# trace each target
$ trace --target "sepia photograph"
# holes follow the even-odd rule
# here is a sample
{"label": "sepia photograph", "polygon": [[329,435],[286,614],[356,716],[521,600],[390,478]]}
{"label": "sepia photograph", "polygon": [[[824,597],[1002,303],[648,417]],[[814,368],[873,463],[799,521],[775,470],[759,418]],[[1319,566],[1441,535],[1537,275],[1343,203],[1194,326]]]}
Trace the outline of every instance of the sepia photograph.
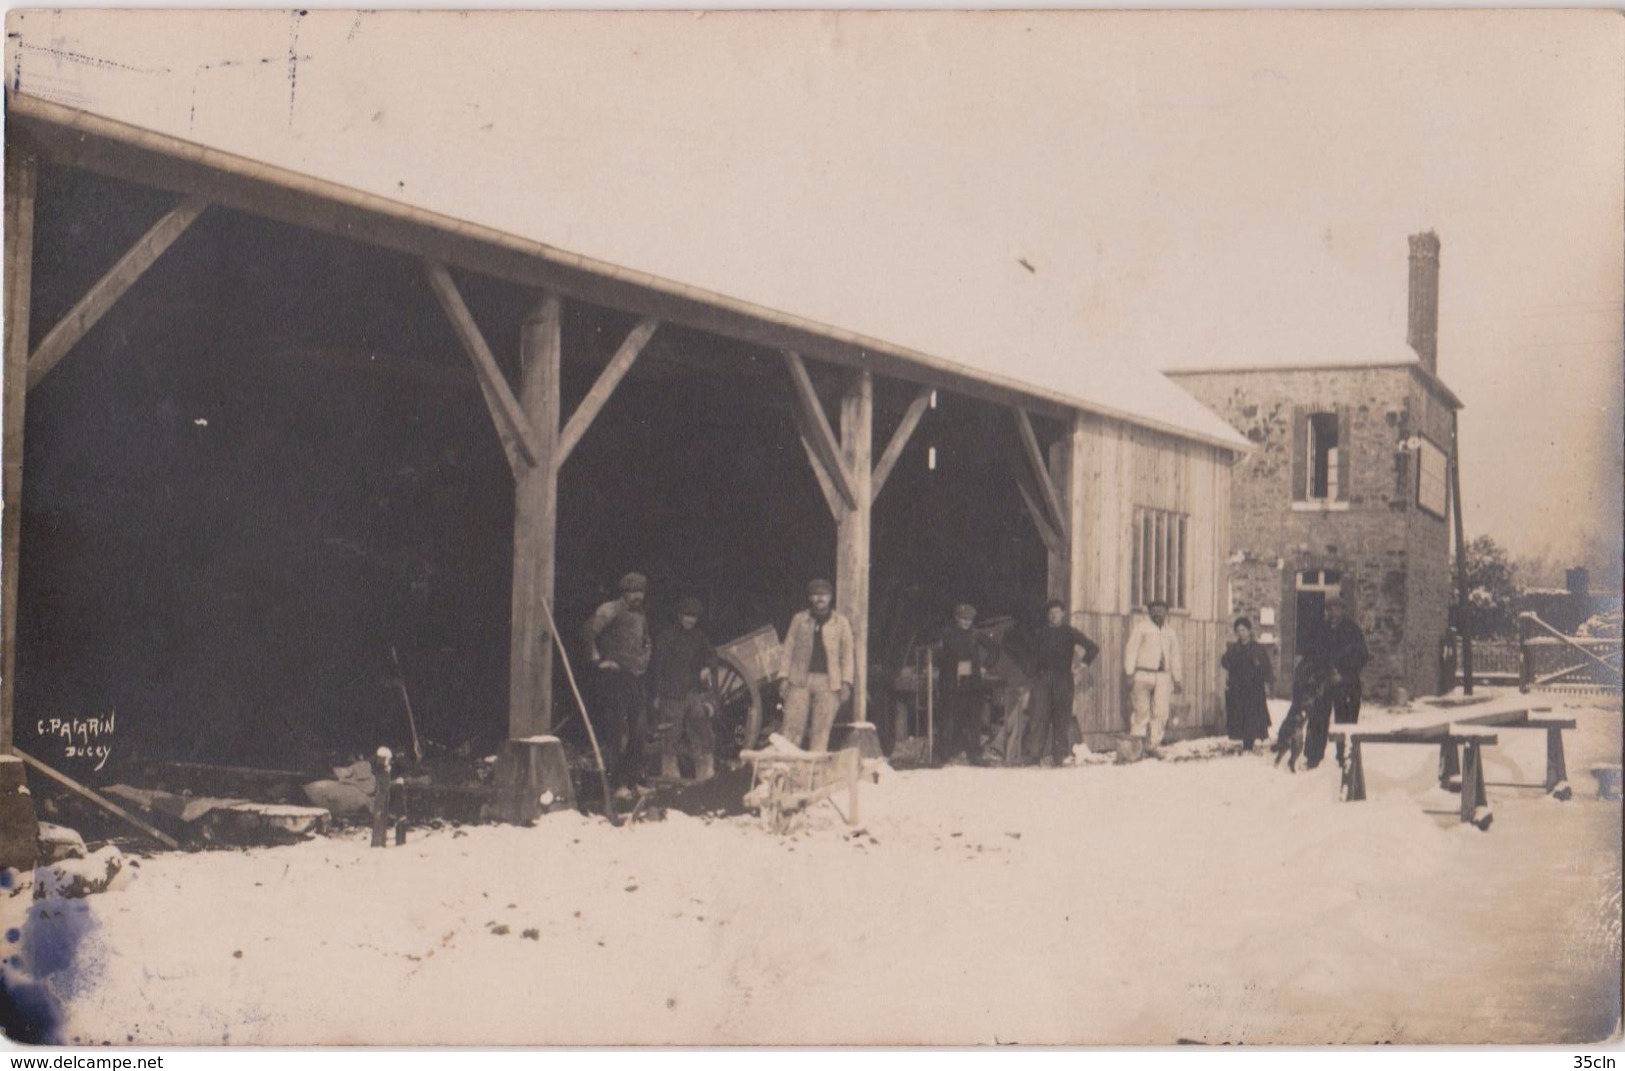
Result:
{"label": "sepia photograph", "polygon": [[1622,488],[1625,458],[1625,20],[1618,11],[777,11],[125,10],[10,9],[4,50],[3,473],[0,545],[0,1032],[14,1048],[218,1048],[1500,1046],[1619,1047],[1622,1022]]}

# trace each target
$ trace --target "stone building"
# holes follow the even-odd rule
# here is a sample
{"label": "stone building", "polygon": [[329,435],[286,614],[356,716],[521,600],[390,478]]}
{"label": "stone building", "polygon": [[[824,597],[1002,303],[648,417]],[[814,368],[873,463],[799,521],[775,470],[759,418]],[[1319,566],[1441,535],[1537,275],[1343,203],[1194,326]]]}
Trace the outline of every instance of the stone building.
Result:
{"label": "stone building", "polygon": [[1368,696],[1432,694],[1440,690],[1440,658],[1452,595],[1449,528],[1450,466],[1460,401],[1439,378],[1437,364],[1439,239],[1429,232],[1410,237],[1408,342],[1413,352],[1369,353],[1340,351],[1334,340],[1323,351],[1268,365],[1168,369],[1168,374],[1247,437],[1256,447],[1234,470],[1231,509],[1230,599],[1233,612],[1252,616],[1265,640],[1278,648],[1277,691],[1286,694],[1297,652],[1321,618],[1327,597],[1340,593],[1365,631],[1372,657],[1363,682]]}

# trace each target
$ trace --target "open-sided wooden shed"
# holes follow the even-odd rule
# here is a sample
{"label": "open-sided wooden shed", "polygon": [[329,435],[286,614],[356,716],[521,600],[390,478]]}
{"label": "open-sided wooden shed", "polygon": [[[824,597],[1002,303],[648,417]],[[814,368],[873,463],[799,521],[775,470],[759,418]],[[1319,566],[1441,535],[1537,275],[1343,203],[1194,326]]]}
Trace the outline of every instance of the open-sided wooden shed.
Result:
{"label": "open-sided wooden shed", "polygon": [[[512,476],[514,502],[507,731],[515,739],[545,732],[555,723],[552,646],[542,603],[554,601],[558,533],[573,522],[558,506],[559,478],[623,381],[662,328],[697,331],[765,355],[780,366],[797,434],[824,500],[806,505],[834,519],[837,604],[852,618],[859,642],[855,721],[866,719],[872,510],[937,392],[996,410],[1018,441],[1020,462],[1008,472],[1048,553],[1048,593],[1067,602],[1076,623],[1102,643],[1106,655],[1084,682],[1076,713],[1085,732],[1119,731],[1124,701],[1119,657],[1131,617],[1153,594],[1169,599],[1185,642],[1187,689],[1177,729],[1221,723],[1217,658],[1228,626],[1225,578],[1230,464],[1246,444],[1228,426],[1146,367],[1100,365],[1077,353],[1075,372],[1027,377],[1020,353],[985,352],[974,365],[578,255],[516,235],[24,94],[7,97],[5,299],[4,665],[0,670],[0,745],[10,749],[16,720],[15,671],[25,412],[29,391],[56,371],[111,308],[206,213],[240,214],[378,249],[414,263],[467,356]],[[37,172],[42,163],[110,177],[172,197],[170,208],[53,323],[30,316]],[[564,391],[560,372],[582,358],[567,351],[560,321],[572,302],[614,311],[631,325],[581,393]],[[469,280],[479,277],[527,294],[518,337],[489,337],[470,308]],[[876,420],[877,383],[904,400],[882,427]]]}

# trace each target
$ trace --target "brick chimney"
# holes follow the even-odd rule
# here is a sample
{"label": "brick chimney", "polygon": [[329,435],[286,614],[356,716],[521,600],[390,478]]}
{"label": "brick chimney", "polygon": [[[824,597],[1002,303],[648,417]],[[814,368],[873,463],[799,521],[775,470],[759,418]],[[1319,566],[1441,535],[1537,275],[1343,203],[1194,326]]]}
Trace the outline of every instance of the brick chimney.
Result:
{"label": "brick chimney", "polygon": [[1430,374],[1437,375],[1438,288],[1440,241],[1432,230],[1409,236],[1409,304],[1407,341],[1419,357],[1423,366]]}

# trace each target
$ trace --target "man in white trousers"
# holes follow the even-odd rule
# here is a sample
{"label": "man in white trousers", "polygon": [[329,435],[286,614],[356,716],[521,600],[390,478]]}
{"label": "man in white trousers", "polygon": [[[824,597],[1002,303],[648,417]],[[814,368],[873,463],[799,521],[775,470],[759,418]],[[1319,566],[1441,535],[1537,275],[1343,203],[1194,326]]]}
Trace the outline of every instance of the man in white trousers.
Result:
{"label": "man in white trousers", "polygon": [[1172,694],[1183,691],[1183,674],[1180,648],[1176,632],[1168,623],[1168,605],[1160,599],[1148,603],[1148,617],[1139,619],[1131,630],[1124,654],[1124,672],[1130,679],[1132,710],[1131,735],[1145,737],[1147,752],[1154,753],[1160,747],[1168,720]]}

